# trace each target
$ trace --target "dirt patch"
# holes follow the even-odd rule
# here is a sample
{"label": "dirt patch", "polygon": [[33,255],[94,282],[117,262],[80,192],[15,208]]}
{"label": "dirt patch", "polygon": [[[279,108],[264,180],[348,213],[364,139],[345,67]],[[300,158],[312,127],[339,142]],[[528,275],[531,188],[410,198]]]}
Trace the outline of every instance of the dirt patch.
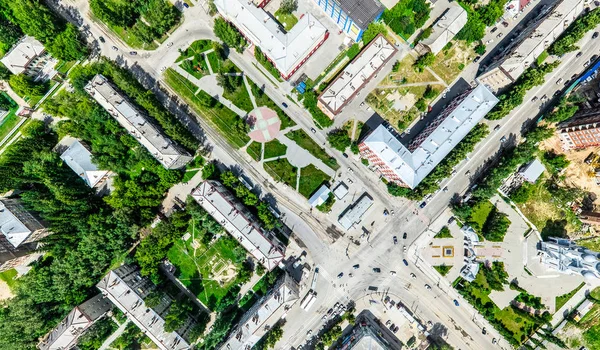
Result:
{"label": "dirt patch", "polygon": [[447,50],[444,50],[437,54],[434,64],[430,68],[448,84],[451,84],[458,76],[465,67],[477,56],[472,47],[461,41],[452,41],[452,47]]}
{"label": "dirt patch", "polygon": [[14,297],[14,295],[10,289],[7,283],[1,280],[0,281],[0,300],[10,299],[10,298]]}

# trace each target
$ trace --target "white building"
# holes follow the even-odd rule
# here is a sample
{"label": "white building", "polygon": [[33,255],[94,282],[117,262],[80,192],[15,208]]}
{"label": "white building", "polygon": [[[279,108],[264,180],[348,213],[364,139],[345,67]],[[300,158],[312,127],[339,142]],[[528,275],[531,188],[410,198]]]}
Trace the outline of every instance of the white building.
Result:
{"label": "white building", "polygon": [[21,40],[12,47],[10,51],[6,53],[0,61],[4,64],[9,71],[14,74],[20,74],[22,73],[37,79],[46,80],[52,77],[53,68],[56,62],[46,51],[43,44],[31,36],[24,36]]}
{"label": "white building", "polygon": [[85,87],[86,91],[143,146],[167,169],[176,169],[184,167],[192,158],[188,153],[163,134],[160,130],[147,120],[147,117],[131,103],[118,91],[114,88],[104,76],[97,74]]}
{"label": "white building", "polygon": [[242,319],[231,333],[230,337],[225,344],[220,347],[221,350],[249,350],[264,336],[266,332],[280,320],[285,317],[288,311],[299,298],[299,288],[297,283],[286,273],[272,289],[268,294],[259,301],[248,311],[244,315]]}
{"label": "white building", "polygon": [[519,33],[518,37],[507,46],[504,50],[494,58],[494,62],[487,68],[487,72],[481,75],[477,79],[480,83],[484,84],[494,91],[501,89],[516,81],[519,76],[536,61],[536,60],[564,31],[583,11],[585,6],[585,0],[561,0],[550,6],[546,7],[538,17],[527,24],[524,30]]}
{"label": "white building", "polygon": [[324,203],[328,198],[330,193],[331,193],[330,189],[325,185],[322,185],[309,199],[308,201],[312,208],[320,205]]}
{"label": "white building", "polygon": [[41,350],[67,350],[75,348],[80,337],[98,320],[103,317],[106,313],[112,309],[113,305],[108,299],[101,294],[98,294],[72,310],[52,331],[45,335],[37,346]]}
{"label": "white building", "polygon": [[418,45],[422,45],[430,52],[436,55],[445,47],[464,26],[467,22],[467,13],[463,7],[456,3],[449,3],[450,7],[447,9],[443,13],[432,26],[432,31],[429,37],[421,41]]}
{"label": "white building", "polygon": [[372,197],[368,194],[364,193],[357,201],[346,209],[339,218],[338,221],[344,229],[348,230],[361,221],[363,217],[374,202]]}
{"label": "white building", "polygon": [[110,172],[106,170],[100,170],[92,160],[92,154],[83,143],[76,139],[69,137],[65,137],[59,143],[64,147],[68,147],[61,153],[60,157],[74,172],[80,176],[87,186],[94,188],[101,185],[109,176]]}
{"label": "white building", "polygon": [[186,350],[191,349],[191,345],[185,338],[195,323],[190,317],[181,328],[173,332],[168,332],[164,330],[165,321],[163,317],[171,303],[171,299],[165,296],[160,304],[152,308],[146,306],[144,300],[155,288],[154,284],[146,277],[142,277],[137,267],[130,265],[123,265],[111,271],[95,286],[118,308],[147,336],[162,350]]}
{"label": "white building", "polygon": [[270,15],[250,1],[238,0],[215,0],[214,3],[222,17],[230,22],[253,44],[257,46],[274,65],[285,80],[289,79],[306,60],[319,48],[329,35],[326,29],[318,19],[309,13],[305,13],[287,34]]}
{"label": "white building", "polygon": [[318,98],[318,107],[327,115],[333,119],[360,91],[370,80],[395,54],[398,50],[383,35],[379,34],[376,38],[371,41],[352,62],[348,64],[340,74],[336,78],[321,94]]}
{"label": "white building", "polygon": [[522,169],[519,173],[523,178],[525,180],[531,183],[535,183],[540,176],[542,175],[545,170],[545,166],[536,158]]}
{"label": "white building", "polygon": [[577,245],[572,241],[563,238],[549,237],[549,242],[538,242],[538,251],[541,255],[542,264],[550,269],[562,272],[567,274],[582,275],[586,281],[595,281],[600,279],[600,254],[596,252]]}
{"label": "white building", "polygon": [[407,147],[401,143],[392,128],[381,125],[369,134],[359,145],[361,156],[367,158],[372,166],[387,179],[400,185],[414,189],[483,118],[496,104],[499,100],[482,84],[457,97],[424,129],[414,137]]}
{"label": "white building", "polygon": [[261,264],[270,271],[278,265],[284,258],[285,247],[275,236],[272,232],[264,230],[258,223],[251,213],[220,183],[216,181],[204,181],[199,186],[192,190],[191,195],[216,221],[220,223],[229,234],[234,238]]}

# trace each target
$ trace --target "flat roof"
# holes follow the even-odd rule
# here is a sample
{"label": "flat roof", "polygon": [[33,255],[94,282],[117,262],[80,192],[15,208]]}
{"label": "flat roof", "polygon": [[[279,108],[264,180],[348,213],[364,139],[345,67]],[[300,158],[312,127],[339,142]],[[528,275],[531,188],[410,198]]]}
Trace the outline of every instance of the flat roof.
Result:
{"label": "flat roof", "polygon": [[421,41],[421,44],[428,46],[430,50],[434,55],[440,52],[454,37],[464,26],[467,22],[467,11],[459,5],[451,2],[449,5],[450,6],[432,26],[432,31],[429,37]]}
{"label": "flat roof", "polygon": [[88,186],[92,188],[96,186],[104,177],[108,175],[109,171],[103,170],[99,170],[92,160],[92,154],[80,141],[75,139],[59,157],[77,174],[81,177]]}
{"label": "flat roof", "polygon": [[45,51],[45,48],[42,43],[37,40],[33,37],[26,35],[7,52],[0,61],[14,74],[19,74],[25,72],[26,68],[30,62]]}
{"label": "flat roof", "polygon": [[192,190],[191,195],[215,220],[221,224],[230,235],[234,238],[255,258],[264,266],[269,270],[274,269],[285,256],[280,247],[281,245],[275,236],[270,232],[264,231],[258,224],[256,220],[251,214],[223,185],[218,182],[209,180],[202,182],[199,186]]}
{"label": "flat roof", "polygon": [[261,8],[256,7],[253,3],[242,0],[215,0],[214,3],[222,16],[238,28],[247,39],[260,48],[262,52],[270,58],[277,69],[285,76],[290,75],[296,67],[300,65],[306,57],[310,55],[312,50],[324,39],[327,29],[316,17],[309,13],[305,13],[298,21],[291,30],[286,33],[272,17]]}
{"label": "flat roof", "polygon": [[327,200],[329,195],[331,192],[329,188],[325,185],[322,185],[310,198],[308,201],[311,206],[315,207],[322,204]]}
{"label": "flat roof", "polygon": [[349,103],[362,88],[393,56],[398,51],[383,35],[379,34],[375,39],[371,41],[367,47],[363,49],[359,55],[350,63],[344,69],[319,97],[319,102],[334,115],[339,113],[347,103]]}
{"label": "flat roof", "polygon": [[535,183],[540,176],[542,175],[545,170],[545,166],[536,158],[534,160],[527,165],[523,171],[521,171],[521,175],[529,182],[531,183]]}
{"label": "flat roof", "polygon": [[387,167],[397,174],[406,185],[413,189],[422,181],[499,101],[489,89],[481,83],[469,93],[458,105],[446,108],[442,113],[447,113],[449,108],[453,108],[448,115],[412,152],[402,144],[392,131],[382,124],[369,134],[363,142],[370,150],[382,160]]}
{"label": "flat roof", "polygon": [[341,199],[345,197],[348,193],[348,187],[342,182],[338,184],[338,185],[334,190],[333,192],[335,196],[339,199]]}
{"label": "flat roof", "polygon": [[370,23],[374,21],[384,10],[384,6],[377,0],[338,0],[341,8],[362,30],[366,29]]}
{"label": "flat roof", "polygon": [[97,74],[85,87],[87,92],[141,144],[166,168],[181,167],[186,163],[177,166],[183,159],[192,160],[188,153],[181,149],[148,120],[144,113],[137,109],[128,99],[115,89],[103,75]]}
{"label": "flat roof", "polygon": [[338,221],[344,229],[349,230],[354,224],[359,222],[367,211],[372,205],[374,201],[372,197],[368,193],[364,193],[356,202],[346,209],[346,211],[340,216]]}

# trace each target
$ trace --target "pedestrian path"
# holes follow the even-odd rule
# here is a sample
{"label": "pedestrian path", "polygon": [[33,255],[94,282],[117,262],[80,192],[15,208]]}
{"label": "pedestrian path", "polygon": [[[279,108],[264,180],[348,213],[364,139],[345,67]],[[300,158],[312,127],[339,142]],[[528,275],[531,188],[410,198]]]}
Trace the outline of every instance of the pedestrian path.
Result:
{"label": "pedestrian path", "polygon": [[124,323],[119,326],[118,329],[109,336],[100,347],[99,350],[103,350],[108,349],[111,344],[124,332],[126,328],[130,321],[127,319]]}

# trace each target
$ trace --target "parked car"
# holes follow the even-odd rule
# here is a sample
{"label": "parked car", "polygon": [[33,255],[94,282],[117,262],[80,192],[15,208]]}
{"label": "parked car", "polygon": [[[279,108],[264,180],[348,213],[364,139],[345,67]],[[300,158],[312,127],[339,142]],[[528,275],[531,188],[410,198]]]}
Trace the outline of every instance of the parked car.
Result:
{"label": "parked car", "polygon": [[356,269],[354,270],[359,269],[360,265],[359,264],[355,264],[353,267],[353,269]]}
{"label": "parked car", "polygon": [[403,239],[407,239],[407,232],[404,232],[403,235]]}
{"label": "parked car", "polygon": [[458,307],[459,306],[460,306],[458,301],[455,299],[453,301],[454,305]]}
{"label": "parked car", "polygon": [[456,219],[455,218],[454,216],[450,217],[448,220],[448,224],[450,224],[454,223]]}
{"label": "parked car", "polygon": [[487,331],[485,327],[483,327],[482,332],[483,335],[487,334]]}
{"label": "parked car", "polygon": [[379,268],[373,268],[373,272],[378,273],[382,272],[381,271],[381,269]]}
{"label": "parked car", "polygon": [[414,279],[416,279],[416,275],[414,273],[410,273],[410,276]]}
{"label": "parked car", "polygon": [[446,186],[441,190],[444,192],[448,192],[449,191],[448,186]]}
{"label": "parked car", "polygon": [[408,267],[408,263],[406,259],[404,259],[402,260],[406,267],[407,265]]}
{"label": "parked car", "polygon": [[285,102],[282,102],[282,106],[285,108],[289,107],[288,106]]}
{"label": "parked car", "polygon": [[499,33],[497,36],[497,38],[501,38],[504,34],[503,33]]}
{"label": "parked car", "polygon": [[503,143],[507,140],[506,136],[503,136],[500,140],[501,143]]}
{"label": "parked car", "polygon": [[339,279],[343,277],[344,273],[342,272],[338,274],[337,277]]}
{"label": "parked car", "polygon": [[116,46],[112,46],[112,49],[116,51],[118,51],[118,48]]}
{"label": "parked car", "polygon": [[425,284],[425,288],[428,290],[431,290],[432,289],[430,285],[429,284]]}
{"label": "parked car", "polygon": [[498,339],[494,338],[492,340],[492,344],[496,344],[497,340]]}
{"label": "parked car", "polygon": [[398,242],[397,236],[393,236],[393,240],[395,246],[396,244],[397,246]]}
{"label": "parked car", "polygon": [[427,202],[425,201],[421,203],[419,207],[422,209],[427,205]]}
{"label": "parked car", "polygon": [[311,128],[311,132],[314,133],[316,133],[316,129],[315,128]]}
{"label": "parked car", "polygon": [[184,2],[183,5],[184,8],[189,8],[189,5],[188,4]]}
{"label": "parked car", "polygon": [[562,80],[564,79],[560,78],[556,81],[557,86],[558,85],[564,81]]}
{"label": "parked car", "polygon": [[481,58],[481,56],[478,56],[474,58],[473,62],[475,63],[479,62],[479,61]]}
{"label": "parked car", "polygon": [[100,42],[105,43],[105,39],[101,36],[100,35],[99,40]]}
{"label": "parked car", "polygon": [[532,102],[534,102],[538,100],[538,98],[539,97],[535,96],[532,98]]}
{"label": "parked car", "polygon": [[491,33],[493,33],[497,31],[498,29],[498,27],[494,27],[491,29]]}
{"label": "parked car", "polygon": [[349,157],[348,154],[344,153],[341,154],[345,157],[343,158],[348,158]]}
{"label": "parked car", "polygon": [[396,272],[394,271],[390,271],[390,275],[393,276],[397,275],[396,274]]}
{"label": "parked car", "polygon": [[576,58],[578,58],[582,56],[584,54],[582,53],[584,52],[580,51],[576,54]]}
{"label": "parked car", "polygon": [[592,36],[592,40],[593,39],[599,38],[598,37],[600,34],[599,32],[594,32]]}
{"label": "parked car", "polygon": [[498,126],[497,124],[494,128],[494,131],[498,131],[501,127],[499,123]]}
{"label": "parked car", "polygon": [[470,170],[467,170],[465,173],[466,176],[469,176],[471,174]]}
{"label": "parked car", "polygon": [[138,54],[137,53],[136,51],[130,51],[130,55],[134,56]]}
{"label": "parked car", "polygon": [[508,27],[509,26],[508,22],[504,21],[503,23],[502,21],[502,25],[505,27]]}

